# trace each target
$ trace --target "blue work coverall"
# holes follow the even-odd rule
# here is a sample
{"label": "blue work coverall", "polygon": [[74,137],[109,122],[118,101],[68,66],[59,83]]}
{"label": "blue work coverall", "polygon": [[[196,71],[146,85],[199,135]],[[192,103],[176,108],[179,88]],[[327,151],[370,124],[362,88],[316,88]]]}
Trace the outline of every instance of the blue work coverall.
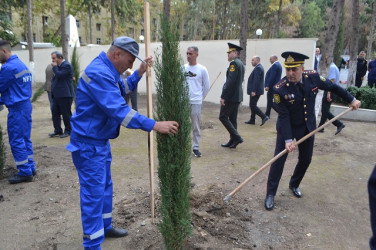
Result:
{"label": "blue work coverall", "polygon": [[32,107],[30,99],[32,94],[32,74],[23,62],[19,59],[17,55],[11,55],[6,62],[1,68],[0,73],[0,85],[1,101],[8,109],[7,127],[10,147],[20,176],[31,176],[36,169],[34,160],[33,159],[33,151],[31,138],[32,117],[31,119]]}
{"label": "blue work coverall", "polygon": [[[124,99],[125,92],[124,83],[111,61],[107,57],[106,52],[101,52],[88,66],[83,73],[78,84],[76,96],[76,110],[71,119],[72,130],[69,144],[67,148],[72,154],[73,162],[77,169],[80,185],[81,216],[83,229],[83,245],[85,249],[100,249],[100,245],[104,239],[104,234],[112,228],[112,205],[113,187],[110,167],[112,159],[109,139],[118,138],[120,126],[147,131],[151,131],[155,125],[155,121],[146,117],[131,109],[126,103]],[[136,71],[127,78],[130,89],[134,88],[139,79],[138,72]]]}

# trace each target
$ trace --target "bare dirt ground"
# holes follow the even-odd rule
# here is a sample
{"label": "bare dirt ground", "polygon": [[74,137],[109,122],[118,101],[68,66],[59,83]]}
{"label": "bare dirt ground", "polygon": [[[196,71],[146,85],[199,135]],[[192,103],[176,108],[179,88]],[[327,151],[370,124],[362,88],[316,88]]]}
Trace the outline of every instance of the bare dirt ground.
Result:
{"label": "bare dirt ground", "polygon": [[[275,129],[276,113],[272,112],[272,118],[262,128],[258,119],[256,126],[244,124],[250,113],[248,108],[241,108],[238,118],[239,131],[246,141],[234,150],[221,148],[220,144],[228,141],[228,135],[218,119],[219,105],[205,102],[203,112],[201,150],[204,156],[200,158],[192,158],[192,191],[191,206],[194,231],[185,249],[368,249],[368,241],[370,234],[367,181],[375,162],[376,133],[374,123],[344,121],[347,127],[338,135],[334,137],[335,127],[329,124],[324,133],[316,135],[313,161],[301,185],[303,197],[297,200],[288,189],[288,182],[297,161],[297,152],[293,152],[288,158],[276,198],[276,208],[272,211],[265,211],[264,204],[268,169],[249,183],[226,204],[221,200],[244,180],[273,157],[276,133]],[[47,138],[53,128],[46,93],[33,106],[33,126],[32,135],[38,172],[33,182],[9,186],[7,178],[16,172],[7,141],[7,162],[4,179],[0,180],[0,250],[23,249],[82,249],[82,231],[80,218],[78,177],[69,152],[64,149],[70,138]],[[113,161],[112,172],[114,187],[114,225],[129,228],[130,235],[121,239],[105,239],[101,249],[163,249],[163,243],[157,225],[151,224],[147,147],[147,133],[140,131],[129,130],[122,128],[120,137],[112,142]],[[140,113],[146,114],[145,96],[139,98]],[[6,110],[0,113],[0,124],[6,129]],[[155,195],[156,209],[161,201],[156,187]],[[161,220],[156,210],[156,221]],[[155,172],[156,186],[158,182]]]}

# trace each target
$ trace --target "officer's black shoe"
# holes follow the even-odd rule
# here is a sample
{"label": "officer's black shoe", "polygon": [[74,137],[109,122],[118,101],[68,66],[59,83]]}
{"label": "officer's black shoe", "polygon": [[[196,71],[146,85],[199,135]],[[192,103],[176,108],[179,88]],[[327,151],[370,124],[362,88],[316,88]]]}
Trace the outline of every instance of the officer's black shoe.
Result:
{"label": "officer's black shoe", "polygon": [[21,176],[17,174],[12,177],[8,179],[9,183],[12,184],[16,184],[24,182],[29,182],[33,181],[33,177],[32,175],[30,176]]}
{"label": "officer's black shoe", "polygon": [[232,149],[233,149],[237,147],[238,145],[244,142],[245,141],[241,138],[233,142],[233,144],[228,147]]}
{"label": "officer's black shoe", "polygon": [[126,229],[116,228],[112,227],[110,230],[105,233],[105,237],[110,238],[116,238],[123,237],[128,235],[128,230]]}
{"label": "officer's black shoe", "polygon": [[341,132],[344,127],[345,129],[345,124],[340,125],[338,128],[337,126],[337,130],[335,134],[336,135]]}
{"label": "officer's black shoe", "polygon": [[33,176],[37,175],[37,170],[32,170],[32,174]]}
{"label": "officer's black shoe", "polygon": [[52,137],[50,138],[62,135],[62,133],[54,132],[53,133],[49,133],[49,137]]}
{"label": "officer's black shoe", "polygon": [[249,120],[250,121],[246,121],[245,124],[255,125],[255,121]]}
{"label": "officer's black shoe", "polygon": [[270,210],[269,211],[273,209],[274,207],[274,196],[272,195],[267,195],[265,201],[265,206],[266,210]]}
{"label": "officer's black shoe", "polygon": [[222,147],[229,147],[233,144],[233,140],[231,140],[225,144],[221,144]]}
{"label": "officer's black shoe", "polygon": [[259,126],[263,126],[266,122],[268,119],[269,121],[269,117],[267,116],[265,116],[262,121],[261,125]]}
{"label": "officer's black shoe", "polygon": [[65,132],[58,137],[63,138],[68,137],[71,135],[69,134],[71,133]]}
{"label": "officer's black shoe", "polygon": [[296,196],[297,198],[301,198],[302,196],[302,195],[301,191],[299,187],[293,188],[295,187],[290,186],[289,188],[291,189],[295,197]]}

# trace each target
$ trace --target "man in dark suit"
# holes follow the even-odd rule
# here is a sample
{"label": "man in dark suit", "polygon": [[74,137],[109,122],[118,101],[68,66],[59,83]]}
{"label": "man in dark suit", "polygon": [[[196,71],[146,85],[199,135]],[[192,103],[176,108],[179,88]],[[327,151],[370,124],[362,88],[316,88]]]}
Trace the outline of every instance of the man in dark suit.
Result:
{"label": "man in dark suit", "polygon": [[[291,153],[295,148],[294,139],[298,140],[306,135],[316,129],[315,106],[316,95],[319,89],[331,91],[338,95],[348,102],[353,109],[357,109],[362,105],[360,101],[356,100],[353,96],[340,86],[322,77],[315,71],[304,71],[304,60],[310,58],[305,55],[298,53],[289,51],[282,53],[282,57],[285,58],[284,66],[286,69],[286,76],[278,83],[273,87],[275,92],[274,97],[275,107],[278,113],[277,126],[277,137],[275,151],[275,156],[285,149]],[[302,196],[299,186],[311,161],[314,143],[314,138],[313,136],[298,145],[299,151],[298,163],[290,180],[289,187],[292,191],[293,195],[299,198]],[[271,211],[274,207],[274,199],[287,157],[286,153],[271,165],[267,185],[267,193],[265,201],[265,208]]]}
{"label": "man in dark suit", "polygon": [[267,91],[267,106],[265,114],[266,116],[270,117],[271,108],[273,107],[273,89],[274,85],[280,81],[282,72],[282,67],[280,63],[278,62],[278,58],[275,54],[270,57],[270,62],[272,65],[268,71],[267,72],[265,78],[265,91]]}
{"label": "man in dark suit", "polygon": [[361,51],[358,56],[357,61],[356,78],[355,82],[355,86],[359,88],[362,86],[363,79],[367,72],[367,65],[368,63],[366,59],[365,60],[366,53],[363,51]]}
{"label": "man in dark suit", "polygon": [[253,67],[255,67],[248,79],[247,92],[248,95],[250,95],[250,100],[249,104],[251,111],[251,116],[250,120],[245,122],[246,124],[250,124],[254,125],[256,116],[257,114],[262,120],[261,126],[265,124],[265,122],[270,118],[264,114],[259,108],[257,105],[258,99],[259,101],[260,96],[264,94],[264,69],[262,65],[260,63],[260,57],[258,56],[253,56],[251,62]]}
{"label": "man in dark suit", "polygon": [[220,112],[219,119],[228,131],[230,135],[230,140],[225,144],[220,145],[223,147],[236,148],[238,144],[242,143],[243,141],[237,130],[237,117],[239,104],[243,101],[243,97],[242,82],[244,81],[244,77],[245,69],[243,64],[239,58],[239,54],[242,49],[241,47],[231,43],[228,43],[229,49],[227,53],[228,55],[228,60],[230,63],[226,73],[226,81],[223,86],[220,102],[221,106]]}
{"label": "man in dark suit", "polygon": [[[52,62],[51,65],[53,66],[54,76],[52,80],[51,88],[53,100],[52,114],[53,118],[54,132],[49,134],[50,138],[51,137],[59,136],[60,138],[64,138],[69,136],[71,132],[71,126],[70,121],[72,114],[71,110],[71,106],[73,101],[74,94],[73,79],[73,69],[71,65],[68,61],[64,60],[62,53],[56,51],[51,53]],[[61,125],[61,120],[60,116],[64,117],[63,118],[65,129],[64,134]]]}

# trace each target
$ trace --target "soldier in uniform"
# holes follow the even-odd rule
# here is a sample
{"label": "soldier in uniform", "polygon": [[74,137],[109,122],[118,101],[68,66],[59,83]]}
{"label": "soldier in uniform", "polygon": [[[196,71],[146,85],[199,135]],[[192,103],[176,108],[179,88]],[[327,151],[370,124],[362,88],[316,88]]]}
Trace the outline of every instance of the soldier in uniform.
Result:
{"label": "soldier in uniform", "polygon": [[362,84],[364,77],[367,72],[367,60],[365,59],[366,53],[363,51],[361,51],[358,56],[357,61],[356,77],[355,86],[359,88],[360,86],[361,88]]}
{"label": "soldier in uniform", "polygon": [[241,101],[242,103],[243,97],[242,83],[244,79],[245,68],[243,64],[239,58],[239,54],[242,49],[241,47],[231,43],[228,43],[229,49],[227,53],[228,55],[228,60],[230,63],[226,73],[226,82],[224,83],[220,101],[221,107],[220,112],[219,119],[228,131],[230,135],[230,139],[227,143],[220,145],[223,147],[236,148],[238,144],[242,143],[243,141],[237,130],[237,120],[238,108]]}
{"label": "soldier in uniform", "polygon": [[[278,83],[274,87],[274,97],[275,107],[278,113],[277,126],[277,137],[275,151],[275,156],[286,148],[289,153],[296,148],[293,139],[299,140],[312,131],[316,129],[315,106],[315,101],[318,89],[328,90],[338,95],[348,102],[353,109],[358,109],[361,103],[340,86],[322,77],[315,71],[304,71],[304,60],[310,58],[305,55],[294,52],[285,52],[281,55],[285,59],[284,66],[286,69],[286,76]],[[299,198],[302,196],[299,186],[311,161],[314,143],[314,135],[298,145],[299,151],[298,162],[289,183],[289,187],[295,196]],[[270,210],[274,209],[274,199],[287,157],[287,153],[272,164],[270,170],[267,185],[267,193],[265,201],[265,209]]]}

